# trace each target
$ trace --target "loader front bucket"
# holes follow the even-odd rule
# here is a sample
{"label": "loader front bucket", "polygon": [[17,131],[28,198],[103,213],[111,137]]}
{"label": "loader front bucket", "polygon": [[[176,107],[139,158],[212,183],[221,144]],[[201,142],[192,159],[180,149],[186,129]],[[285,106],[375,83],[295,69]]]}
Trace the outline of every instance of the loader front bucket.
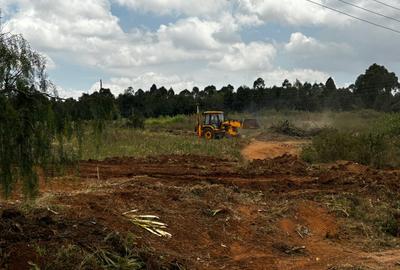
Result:
{"label": "loader front bucket", "polygon": [[243,121],[242,128],[245,129],[259,129],[260,127],[259,123],[258,123],[257,119],[244,119]]}

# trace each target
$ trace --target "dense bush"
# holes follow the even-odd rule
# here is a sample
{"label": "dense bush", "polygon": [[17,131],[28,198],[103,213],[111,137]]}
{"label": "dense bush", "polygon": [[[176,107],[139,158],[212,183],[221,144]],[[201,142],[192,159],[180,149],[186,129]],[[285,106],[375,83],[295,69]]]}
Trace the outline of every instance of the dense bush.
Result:
{"label": "dense bush", "polygon": [[126,123],[126,127],[131,128],[143,129],[145,125],[145,121],[144,117],[138,114],[134,114],[128,118]]}
{"label": "dense bush", "polygon": [[[393,129],[383,129],[381,123],[369,130],[362,132],[341,131],[334,129],[327,129],[323,131],[313,139],[312,144],[304,149],[302,153],[302,158],[309,162],[330,162],[340,160],[345,160],[354,161],[365,165],[369,165],[377,167],[394,166],[399,165],[400,161],[398,155],[400,148],[398,136],[393,133]],[[396,117],[389,121],[392,126],[396,126],[400,118]]]}
{"label": "dense bush", "polygon": [[400,114],[396,113],[391,113],[393,114],[386,114],[382,116],[379,120],[374,126],[374,128],[391,137],[395,137],[400,136]]}

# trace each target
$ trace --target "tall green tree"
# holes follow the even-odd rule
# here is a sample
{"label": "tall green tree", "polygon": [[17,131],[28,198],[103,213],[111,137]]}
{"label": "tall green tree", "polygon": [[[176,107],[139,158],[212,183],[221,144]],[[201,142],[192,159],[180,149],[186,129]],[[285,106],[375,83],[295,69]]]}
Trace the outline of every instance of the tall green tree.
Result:
{"label": "tall green tree", "polygon": [[262,78],[258,78],[258,79],[254,81],[253,85],[253,89],[261,89],[265,88],[265,82]]}
{"label": "tall green tree", "polygon": [[[398,78],[393,72],[389,72],[384,66],[373,64],[366,70],[365,74],[360,75],[356,80],[355,85],[354,94],[359,97],[367,108],[381,109],[374,106],[379,97],[380,102],[383,99],[392,97],[392,93],[394,90],[399,88],[399,83]],[[383,95],[385,98],[380,97]]]}
{"label": "tall green tree", "polygon": [[332,77],[328,78],[328,79],[325,84],[325,88],[330,92],[333,92],[337,90],[336,84],[335,83]]}

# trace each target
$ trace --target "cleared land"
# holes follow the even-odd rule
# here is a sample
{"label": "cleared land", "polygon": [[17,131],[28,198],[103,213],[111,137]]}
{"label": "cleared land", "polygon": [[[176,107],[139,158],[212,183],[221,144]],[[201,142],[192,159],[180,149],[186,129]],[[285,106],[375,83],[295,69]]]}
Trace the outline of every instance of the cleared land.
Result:
{"label": "cleared land", "polygon": [[[0,268],[15,269],[263,269],[398,269],[400,262],[400,218],[399,209],[400,170],[380,170],[345,161],[322,165],[310,165],[300,160],[296,155],[307,140],[276,135],[272,141],[270,135],[257,134],[242,150],[244,157],[253,161],[236,158],[211,158],[218,147],[235,147],[240,150],[240,142],[209,141],[207,147],[212,150],[209,155],[161,154],[150,157],[122,157],[106,158],[102,161],[90,160],[80,162],[78,173],[74,167],[67,171],[66,175],[41,184],[41,195],[35,204],[23,204],[17,194],[9,201],[0,202]],[[159,237],[134,224],[123,213],[136,209],[136,215],[155,215],[168,226],[165,230],[173,237]],[[224,156],[228,156],[231,150],[226,149]],[[193,145],[197,142],[187,138]]]}
{"label": "cleared land", "polygon": [[[394,269],[400,260],[400,250],[394,249],[399,243],[397,238],[381,234],[370,224],[366,224],[351,215],[351,208],[341,201],[351,195],[371,203],[371,207],[388,199],[390,194],[399,188],[400,171],[379,171],[351,163],[337,164],[324,168],[310,167],[293,156],[287,156],[250,163],[244,167],[232,161],[194,156],[163,156],[149,159],[117,158],[81,163],[80,177],[73,180],[54,181],[43,187],[43,194],[38,203],[44,208],[28,214],[5,211],[0,223],[2,239],[0,246],[3,252],[2,263],[12,269],[23,269],[28,267],[28,261],[39,263],[54,259],[52,248],[62,249],[72,245],[85,249],[97,245],[101,247],[106,236],[111,232],[132,233],[136,236],[137,248],[150,249],[142,259],[149,259],[172,269],[176,265],[190,269]],[[168,225],[168,230],[173,236],[169,239],[159,238],[133,225],[121,213],[138,208],[138,213],[157,215]],[[39,257],[39,249],[50,256]]]}

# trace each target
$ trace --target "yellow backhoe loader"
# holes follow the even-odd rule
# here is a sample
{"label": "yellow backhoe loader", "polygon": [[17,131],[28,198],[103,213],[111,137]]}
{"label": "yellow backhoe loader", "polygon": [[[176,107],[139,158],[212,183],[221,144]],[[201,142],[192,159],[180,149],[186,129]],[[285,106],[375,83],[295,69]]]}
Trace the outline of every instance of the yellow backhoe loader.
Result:
{"label": "yellow backhoe loader", "polygon": [[225,119],[224,111],[207,111],[200,114],[199,109],[197,112],[197,119],[196,132],[199,137],[203,137],[209,140],[221,138],[226,137],[235,137],[239,136],[239,128],[251,129],[255,129],[259,128],[258,122],[254,119],[246,119],[242,121],[236,120],[229,120]]}

